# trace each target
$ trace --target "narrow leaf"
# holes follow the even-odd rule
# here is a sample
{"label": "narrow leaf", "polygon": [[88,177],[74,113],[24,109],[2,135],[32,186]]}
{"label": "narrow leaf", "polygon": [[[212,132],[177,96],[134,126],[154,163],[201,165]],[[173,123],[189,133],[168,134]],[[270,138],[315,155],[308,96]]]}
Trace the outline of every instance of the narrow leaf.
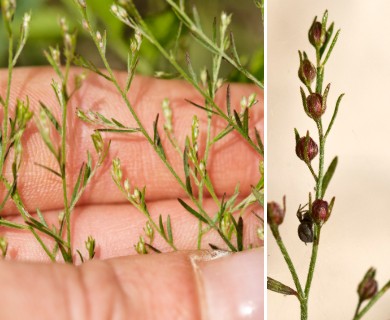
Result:
{"label": "narrow leaf", "polygon": [[340,95],[336,103],[335,109],[333,114],[327,130],[325,134],[325,138],[327,137],[331,130],[333,126],[335,120],[337,116],[339,108],[339,106],[344,95],[344,93]]}
{"label": "narrow leaf", "polygon": [[238,65],[241,65],[240,59],[238,54],[236,46],[233,32],[230,32],[230,38],[232,54],[234,59]]}
{"label": "narrow leaf", "polygon": [[184,170],[186,182],[186,188],[190,195],[193,195],[190,176],[190,169],[188,159],[188,144],[187,142],[183,153],[183,160]]}
{"label": "narrow leaf", "polygon": [[325,174],[323,179],[322,192],[322,199],[324,196],[328,186],[333,176],[337,166],[338,162],[338,157],[336,156],[332,161],[327,170]]}
{"label": "narrow leaf", "polygon": [[261,137],[256,127],[255,128],[255,132],[256,140],[262,155],[264,155],[264,147],[263,143],[261,139]]}
{"label": "narrow leaf", "polygon": [[298,294],[295,290],[284,284],[270,277],[267,277],[267,289],[284,295],[293,295],[298,296]]}
{"label": "narrow leaf", "polygon": [[199,105],[200,104],[196,104],[196,103],[191,101],[187,99],[184,100],[196,107],[208,112],[210,112],[214,114],[219,115],[217,112],[211,109],[209,109]]}
{"label": "narrow leaf", "polygon": [[231,116],[231,97],[230,88],[230,84],[228,84],[227,87],[226,97],[227,109],[227,113],[230,118]]}
{"label": "narrow leaf", "polygon": [[203,222],[207,224],[209,224],[206,218],[204,217],[199,213],[192,208],[186,203],[182,200],[182,199],[178,198],[179,203],[190,213]]}
{"label": "narrow leaf", "polygon": [[300,139],[300,136],[298,131],[295,127],[294,130],[296,143],[297,145]]}
{"label": "narrow leaf", "polygon": [[186,52],[186,61],[188,69],[189,72],[192,79],[195,83],[198,83],[197,76],[193,68],[191,61],[190,56],[188,52]]}
{"label": "narrow leaf", "polygon": [[244,227],[243,218],[241,217],[239,217],[237,225],[237,230],[236,228],[237,234],[237,247],[238,251],[242,251],[243,249],[243,225]]}
{"label": "narrow leaf", "polygon": [[168,236],[168,240],[171,244],[173,241],[173,237],[171,224],[171,220],[170,215],[168,215],[167,220],[167,230]]}
{"label": "narrow leaf", "polygon": [[238,127],[242,129],[243,127],[243,125],[241,121],[240,117],[237,112],[238,111],[234,110],[234,115],[236,122],[238,126]]}
{"label": "narrow leaf", "polygon": [[47,223],[42,213],[38,207],[37,210],[37,214],[39,218],[39,219],[43,225],[44,225],[48,228],[49,228]]}
{"label": "narrow leaf", "polygon": [[146,243],[145,242],[145,246],[146,246],[153,251],[157,253],[162,253],[162,252],[150,244]]}
{"label": "narrow leaf", "polygon": [[62,131],[61,130],[61,126],[49,109],[41,100],[40,103],[39,101],[41,107],[50,121],[53,125],[57,131],[58,132]]}
{"label": "narrow leaf", "polygon": [[163,223],[162,217],[163,216],[159,215],[159,224],[160,232],[161,232],[164,239],[166,240],[168,239],[166,233]]}
{"label": "narrow leaf", "polygon": [[332,37],[333,32],[334,28],[334,23],[332,22],[328,29],[326,33],[326,38],[324,43],[320,50],[320,57],[321,59]]}
{"label": "narrow leaf", "polygon": [[250,109],[246,108],[243,115],[243,130],[246,135],[248,135],[249,131],[249,110]]}
{"label": "narrow leaf", "polygon": [[264,204],[264,191],[262,190],[258,190],[254,187],[252,187],[252,192],[256,199],[260,204],[263,208]]}
{"label": "narrow leaf", "polygon": [[212,142],[213,143],[214,143],[220,140],[226,136],[227,135],[235,129],[229,125],[225,128],[225,129],[220,132],[217,136],[215,136]]}
{"label": "narrow leaf", "polygon": [[75,185],[73,191],[71,199],[70,206],[73,207],[74,205],[74,203],[78,194],[78,193],[80,186],[84,171],[84,163],[83,163],[80,168],[77,180]]}
{"label": "narrow leaf", "polygon": [[51,168],[41,164],[34,162],[34,164],[44,169],[45,169],[50,172],[61,178],[62,177],[60,173]]}
{"label": "narrow leaf", "polygon": [[325,65],[329,58],[334,48],[334,47],[336,44],[339,36],[340,30],[338,30],[332,41],[331,45],[324,60],[323,65]]}

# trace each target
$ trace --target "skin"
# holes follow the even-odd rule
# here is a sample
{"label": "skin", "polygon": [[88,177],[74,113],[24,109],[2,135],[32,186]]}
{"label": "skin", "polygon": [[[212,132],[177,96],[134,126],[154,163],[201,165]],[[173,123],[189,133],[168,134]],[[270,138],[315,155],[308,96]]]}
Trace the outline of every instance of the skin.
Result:
{"label": "skin", "polygon": [[[56,319],[119,319],[123,318],[146,319],[199,319],[199,304],[195,278],[189,256],[196,248],[197,220],[185,211],[177,201],[178,196],[188,201],[184,193],[147,142],[139,135],[108,134],[103,137],[112,141],[109,157],[84,194],[72,216],[73,246],[85,254],[84,241],[92,234],[97,244],[96,260],[77,266],[42,263],[48,260],[41,248],[28,232],[5,229],[0,230],[10,243],[7,261],[0,261],[1,305],[0,318],[34,318],[33,313],[43,319],[47,315],[56,314]],[[172,105],[174,132],[180,146],[184,146],[185,136],[189,135],[193,115],[197,114],[200,120],[200,150],[204,149],[206,134],[206,114],[186,102],[185,98],[201,104],[203,99],[187,84],[181,81],[136,77],[129,93],[130,100],[148,131],[152,135],[152,124],[158,112],[162,115],[161,101],[168,97]],[[67,162],[69,193],[75,183],[80,166],[86,159],[86,150],[95,151],[90,137],[94,127],[81,123],[75,116],[75,108],[91,109],[117,119],[128,126],[135,126],[130,114],[114,89],[106,80],[90,74],[82,87],[70,101]],[[25,205],[32,215],[39,207],[48,222],[56,224],[63,203],[61,181],[51,173],[36,166],[35,162],[56,168],[55,160],[43,143],[35,124],[31,123],[24,138],[24,160],[20,173],[18,188]],[[237,134],[232,133],[216,144],[211,151],[208,169],[218,196],[233,194],[236,183],[240,182],[241,195],[246,196],[259,178],[258,163],[260,158]],[[121,159],[124,176],[129,178],[132,187],[147,187],[147,204],[155,221],[161,213],[164,219],[170,214],[173,226],[175,243],[181,252],[141,256],[135,254],[133,246],[138,240],[146,221],[143,215],[127,203],[112,181],[110,170],[112,161],[116,156]],[[31,108],[37,113],[40,101],[44,102],[60,120],[60,112],[50,85],[51,79],[56,77],[50,68],[15,69],[11,97],[11,101],[29,96]],[[233,84],[231,88],[232,105],[238,108],[241,97],[256,92],[259,102],[251,111],[250,127],[255,126],[263,132],[263,92],[253,86]],[[244,213],[244,244],[260,245],[256,232],[257,221],[251,211],[263,214],[261,208],[254,207]],[[167,157],[177,172],[183,173],[182,159],[169,144],[163,132],[164,119],[160,116],[159,130]],[[217,233],[210,232],[203,238],[202,247],[207,248],[209,243],[225,248]],[[9,202],[1,214],[10,220],[22,222],[13,204]],[[7,75],[5,70],[0,70],[0,95],[5,95]],[[225,108],[226,88],[221,88],[216,99],[217,104]],[[153,245],[165,252],[171,250],[158,235]],[[216,134],[226,125],[221,119],[214,119],[212,134]],[[207,212],[215,212],[216,207],[212,199],[206,198],[204,202]],[[5,170],[7,177],[12,171],[8,163]],[[118,77],[124,82],[125,74],[118,73]],[[74,69],[71,74],[76,75],[80,70]],[[1,199],[5,193],[2,187],[0,193]],[[50,246],[50,239],[45,239]]]}

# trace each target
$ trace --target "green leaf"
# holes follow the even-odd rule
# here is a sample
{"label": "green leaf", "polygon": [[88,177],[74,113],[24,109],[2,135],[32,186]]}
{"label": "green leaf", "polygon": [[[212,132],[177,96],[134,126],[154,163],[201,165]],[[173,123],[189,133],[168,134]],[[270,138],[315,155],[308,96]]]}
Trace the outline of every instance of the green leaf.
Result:
{"label": "green leaf", "polygon": [[252,187],[252,192],[256,199],[260,204],[262,206],[264,206],[264,190],[259,190],[254,187]]}
{"label": "green leaf", "polygon": [[178,198],[179,203],[191,214],[195,216],[198,219],[203,222],[207,224],[209,224],[208,220],[199,213],[192,208],[186,203],[182,200],[183,199]]}
{"label": "green leaf", "polygon": [[340,30],[338,30],[332,41],[331,45],[324,60],[323,65],[325,65],[331,54],[334,48],[334,47],[336,44],[339,36]]}
{"label": "green leaf", "polygon": [[190,195],[193,195],[190,176],[190,170],[188,158],[188,148],[189,150],[188,143],[188,139],[186,139],[186,145],[183,154],[183,161],[184,169],[186,184],[186,188]]}
{"label": "green leaf", "polygon": [[52,173],[61,178],[62,178],[62,175],[58,172],[51,168],[47,166],[34,162],[34,164]]}
{"label": "green leaf", "polygon": [[162,217],[162,215],[159,215],[159,227],[161,234],[162,232],[162,237],[166,240],[168,239],[166,233],[163,222]]}
{"label": "green leaf", "polygon": [[231,116],[231,97],[230,88],[230,84],[228,84],[227,87],[226,97],[227,109],[227,113],[230,118]]}
{"label": "green leaf", "polygon": [[162,253],[162,252],[150,244],[149,243],[145,243],[145,247],[146,246],[150,249],[156,253]]}
{"label": "green leaf", "polygon": [[48,225],[42,213],[38,207],[37,209],[37,214],[39,218],[39,219],[43,225],[45,225],[48,229]]}
{"label": "green leaf", "polygon": [[244,227],[243,218],[241,217],[239,217],[236,230],[237,232],[237,247],[238,251],[242,251],[243,249],[243,225]]}
{"label": "green leaf", "polygon": [[197,76],[194,70],[192,65],[190,56],[188,52],[186,52],[186,61],[189,73],[192,79],[195,83],[199,83],[198,82]]}
{"label": "green leaf", "polygon": [[295,127],[294,130],[296,143],[297,145],[300,139],[300,136],[298,131]]}
{"label": "green leaf", "polygon": [[209,244],[210,248],[213,250],[221,250],[222,252],[222,249],[221,249],[217,246],[210,243]]}
{"label": "green leaf", "polygon": [[160,136],[158,132],[158,126],[159,114],[157,114],[156,118],[153,124],[154,136],[154,140],[153,138],[154,144],[157,148],[160,154],[163,158],[166,158],[166,156],[163,148],[162,145]]}
{"label": "green leaf", "polygon": [[320,50],[320,58],[322,58],[324,51],[325,53],[326,48],[330,41],[333,33],[334,27],[334,23],[332,22],[327,31],[326,34],[325,42],[324,43]]}
{"label": "green leaf", "polygon": [[39,105],[40,104],[42,109],[45,113],[48,118],[53,125],[57,132],[61,132],[61,126],[57,120],[46,105],[41,101],[39,101]]}
{"label": "green leaf", "polygon": [[233,32],[230,32],[230,36],[231,48],[232,54],[234,59],[238,65],[241,65],[240,58],[238,54],[236,46]]}
{"label": "green leaf", "polygon": [[173,243],[173,236],[171,224],[171,220],[170,215],[168,215],[167,220],[167,225],[168,241],[169,243]]}
{"label": "green leaf", "polygon": [[267,277],[267,289],[284,295],[293,295],[298,296],[298,294],[295,290],[284,284],[270,277]]}
{"label": "green leaf", "polygon": [[338,162],[338,157],[336,156],[332,161],[327,170],[325,174],[323,179],[322,190],[322,194],[321,198],[323,198],[327,189],[328,186],[333,176],[337,166]]}
{"label": "green leaf", "polygon": [[336,104],[335,109],[330,122],[327,130],[325,134],[325,138],[327,137],[330,132],[332,128],[338,113],[339,107],[339,106],[344,95],[344,93],[339,96],[337,101]]}
{"label": "green leaf", "polygon": [[213,143],[214,143],[220,140],[234,130],[234,127],[231,127],[229,124],[225,129],[220,132],[217,136],[215,136],[212,142]]}
{"label": "green leaf", "polygon": [[249,110],[250,109],[246,108],[243,115],[243,130],[246,136],[248,136],[249,130]]}
{"label": "green leaf", "polygon": [[79,256],[82,263],[86,262],[85,261],[83,256],[79,250],[76,250]]}
{"label": "green leaf", "polygon": [[196,104],[196,103],[191,101],[187,99],[184,100],[196,107],[205,111],[210,112],[214,114],[219,115],[217,112],[211,109],[209,109],[199,105],[200,104]]}
{"label": "green leaf", "polygon": [[256,139],[259,149],[261,153],[261,155],[264,155],[264,147],[263,143],[261,139],[261,137],[256,127],[255,128],[255,133]]}
{"label": "green leaf", "polygon": [[311,116],[308,110],[307,101],[306,95],[303,88],[301,87],[300,86],[300,90],[302,101],[302,102],[304,109],[305,113],[311,118]]}
{"label": "green leaf", "polygon": [[72,197],[71,198],[70,207],[73,207],[74,205],[74,203],[78,194],[79,188],[80,188],[81,180],[83,176],[84,170],[84,163],[83,163],[80,168],[77,180],[75,185],[73,189]]}
{"label": "green leaf", "polygon": [[243,129],[243,125],[241,121],[240,117],[237,112],[238,111],[234,110],[234,116],[237,124],[239,128]]}

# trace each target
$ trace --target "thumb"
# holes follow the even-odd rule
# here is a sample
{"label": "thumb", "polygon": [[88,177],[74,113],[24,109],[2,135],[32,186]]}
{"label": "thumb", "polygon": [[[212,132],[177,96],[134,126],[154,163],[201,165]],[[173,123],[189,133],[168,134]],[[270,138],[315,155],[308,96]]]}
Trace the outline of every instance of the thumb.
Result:
{"label": "thumb", "polygon": [[0,282],[2,286],[0,293],[0,319],[52,319],[53,315],[58,319],[186,319],[263,319],[263,249],[255,249],[229,255],[205,251],[137,256],[100,261],[91,261],[77,267],[69,265],[0,261]]}

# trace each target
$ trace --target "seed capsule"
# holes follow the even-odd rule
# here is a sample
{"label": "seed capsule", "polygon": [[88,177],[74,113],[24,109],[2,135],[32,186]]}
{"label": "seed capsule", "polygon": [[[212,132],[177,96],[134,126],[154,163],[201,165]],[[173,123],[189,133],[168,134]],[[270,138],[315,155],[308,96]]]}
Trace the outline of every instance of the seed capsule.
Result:
{"label": "seed capsule", "polygon": [[298,71],[298,75],[300,79],[304,84],[308,86],[312,83],[316,76],[316,69],[314,65],[306,58],[304,58],[304,59],[300,61],[300,66]]}
{"label": "seed capsule", "polygon": [[314,21],[309,31],[309,40],[312,45],[317,48],[320,48],[324,44],[326,39],[326,35],[325,32],[322,32],[322,23],[318,22],[319,21]]}
{"label": "seed capsule", "polygon": [[296,153],[298,157],[302,160],[306,162],[310,162],[311,160],[315,158],[318,153],[318,147],[314,140],[309,137],[306,137],[306,136],[299,139],[297,144],[296,145]]}
{"label": "seed capsule", "polygon": [[323,103],[323,99],[321,95],[317,93],[311,93],[307,98],[307,105],[308,111],[310,115],[313,119],[318,120],[324,113],[326,109],[326,105],[327,104]]}
{"label": "seed capsule", "polygon": [[359,297],[360,301],[371,299],[377,292],[378,285],[376,280],[375,279],[375,273],[376,273],[375,269],[371,268],[366,272],[366,273],[363,279],[360,283],[357,290]]}
{"label": "seed capsule", "polygon": [[328,202],[320,199],[318,199],[314,201],[312,205],[312,216],[315,222],[320,224],[326,222],[328,218],[329,213],[328,206]]}
{"label": "seed capsule", "polygon": [[280,207],[280,205],[275,202],[269,202],[267,205],[267,210],[268,222],[271,224],[279,225],[282,224],[283,221],[285,216],[285,210]]}

